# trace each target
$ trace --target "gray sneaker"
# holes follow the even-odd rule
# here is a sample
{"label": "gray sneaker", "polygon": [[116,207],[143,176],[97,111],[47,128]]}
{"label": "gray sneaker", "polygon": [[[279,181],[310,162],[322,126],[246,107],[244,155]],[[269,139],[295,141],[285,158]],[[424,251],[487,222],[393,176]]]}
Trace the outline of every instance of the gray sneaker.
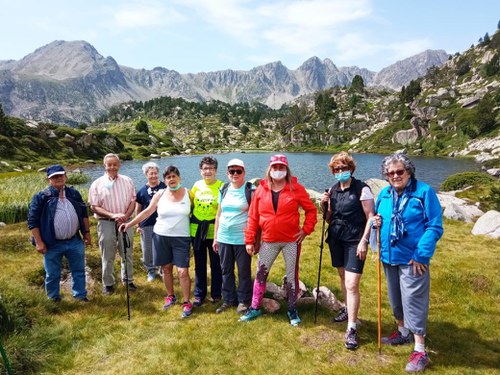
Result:
{"label": "gray sneaker", "polygon": [[413,341],[413,336],[410,332],[407,336],[403,336],[399,330],[386,337],[382,337],[382,340],[381,340],[383,344],[392,345],[404,345],[411,344]]}
{"label": "gray sneaker", "polygon": [[243,303],[239,303],[237,307],[237,310],[236,310],[238,314],[242,314],[246,313],[246,310],[247,312],[249,306],[247,304]]}
{"label": "gray sneaker", "polygon": [[232,305],[227,303],[223,303],[220,307],[217,308],[215,312],[218,314],[225,312],[227,310],[232,308],[234,306]]}
{"label": "gray sneaker", "polygon": [[358,348],[358,341],[357,330],[356,330],[352,328],[346,331],[345,338],[345,347],[350,350],[354,350]]}
{"label": "gray sneaker", "polygon": [[336,323],[339,323],[348,321],[348,312],[346,307],[343,307],[339,312],[339,314],[332,320]]}

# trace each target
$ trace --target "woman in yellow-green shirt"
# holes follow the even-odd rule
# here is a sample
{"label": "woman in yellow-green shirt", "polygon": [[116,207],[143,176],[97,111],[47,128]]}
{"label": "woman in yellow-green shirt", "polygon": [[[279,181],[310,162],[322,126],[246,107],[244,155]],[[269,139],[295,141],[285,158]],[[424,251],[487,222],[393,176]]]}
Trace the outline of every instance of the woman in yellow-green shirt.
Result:
{"label": "woman in yellow-green shirt", "polygon": [[202,158],[199,164],[202,180],[197,181],[193,186],[191,190],[194,205],[191,220],[190,231],[194,254],[195,268],[195,278],[194,301],[193,305],[197,307],[203,304],[207,296],[207,253],[209,258],[211,273],[211,296],[214,303],[219,302],[221,298],[222,280],[222,274],[219,255],[213,251],[214,223],[218,208],[218,202],[219,190],[223,184],[216,176],[218,163],[216,159],[210,156],[207,156]]}

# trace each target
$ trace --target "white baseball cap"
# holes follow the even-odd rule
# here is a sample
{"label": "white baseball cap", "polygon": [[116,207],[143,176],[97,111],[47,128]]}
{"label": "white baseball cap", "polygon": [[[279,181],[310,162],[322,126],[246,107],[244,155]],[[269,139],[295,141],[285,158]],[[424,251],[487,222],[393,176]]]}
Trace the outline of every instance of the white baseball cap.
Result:
{"label": "white baseball cap", "polygon": [[240,167],[245,168],[244,162],[242,160],[238,159],[234,158],[236,159],[232,159],[228,162],[227,167],[235,166],[239,166]]}

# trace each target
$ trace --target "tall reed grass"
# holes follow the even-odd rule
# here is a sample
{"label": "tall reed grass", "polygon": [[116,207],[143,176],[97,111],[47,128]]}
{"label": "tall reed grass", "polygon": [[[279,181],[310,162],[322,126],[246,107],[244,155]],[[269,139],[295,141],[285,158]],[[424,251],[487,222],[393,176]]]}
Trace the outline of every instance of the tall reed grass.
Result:
{"label": "tall reed grass", "polygon": [[[15,176],[11,176],[0,178],[0,221],[9,224],[25,221],[28,216],[30,202],[33,195],[39,191],[47,187],[48,183],[45,174],[30,173]],[[88,193],[88,189],[81,189],[78,185],[85,183],[89,180],[88,175],[77,173],[68,173],[68,178],[67,185],[74,185],[80,192],[85,200]]]}

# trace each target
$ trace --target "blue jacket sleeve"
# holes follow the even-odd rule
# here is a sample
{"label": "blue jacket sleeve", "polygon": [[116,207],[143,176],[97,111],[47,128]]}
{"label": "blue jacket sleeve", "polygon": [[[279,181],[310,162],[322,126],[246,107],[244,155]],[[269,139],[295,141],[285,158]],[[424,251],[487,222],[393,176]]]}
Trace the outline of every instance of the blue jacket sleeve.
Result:
{"label": "blue jacket sleeve", "polygon": [[441,237],[444,231],[442,223],[442,209],[438,197],[432,188],[429,188],[424,195],[424,202],[425,218],[424,222],[425,230],[417,245],[415,252],[412,258],[419,263],[429,264],[430,260],[434,254],[437,242]]}
{"label": "blue jacket sleeve", "polygon": [[41,198],[39,192],[32,197],[32,198],[31,202],[29,206],[29,210],[27,223],[30,230],[34,228],[40,228],[40,223],[42,214],[43,206],[41,203]]}

